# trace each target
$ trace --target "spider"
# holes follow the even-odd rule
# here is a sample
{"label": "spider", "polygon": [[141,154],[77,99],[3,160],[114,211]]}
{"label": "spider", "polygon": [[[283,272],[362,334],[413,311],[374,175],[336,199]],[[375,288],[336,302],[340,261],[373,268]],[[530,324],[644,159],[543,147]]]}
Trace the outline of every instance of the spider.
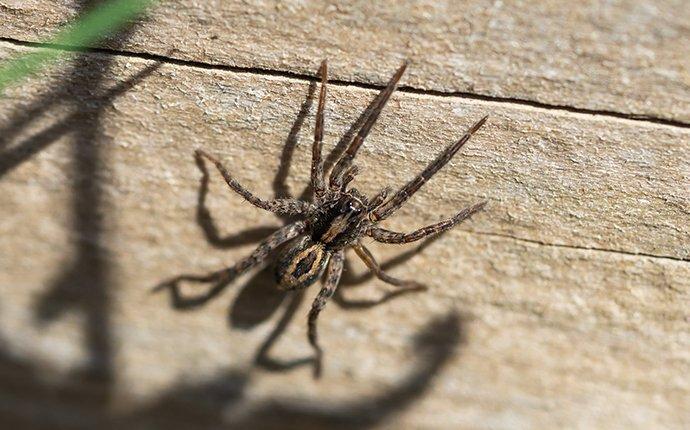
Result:
{"label": "spider", "polygon": [[327,89],[327,62],[323,61],[319,70],[321,80],[312,153],[310,184],[313,190],[313,201],[290,199],[265,200],[256,196],[237,181],[217,158],[200,149],[194,151],[198,162],[208,160],[216,166],[230,188],[256,207],[281,215],[293,217],[297,220],[279,229],[262,241],[250,255],[230,267],[201,276],[183,276],[184,279],[199,282],[228,282],[251,268],[260,264],[282,245],[292,242],[278,255],[275,273],[278,288],[284,290],[304,289],[315,283],[325,273],[325,282],[313,303],[308,318],[308,339],[315,352],[315,376],[319,376],[323,352],[317,338],[317,318],[337,288],[343,270],[345,250],[350,246],[377,278],[394,286],[418,290],[426,287],[414,281],[398,279],[385,273],[361,240],[365,235],[383,243],[400,244],[412,242],[447,230],[484,208],[485,201],[469,206],[450,218],[408,233],[399,233],[382,228],[377,225],[396,212],[427,181],[444,166],[485,122],[487,115],[474,124],[460,139],[449,146],[417,176],[389,197],[392,191],[387,187],[370,199],[349,185],[359,171],[353,160],[407,68],[407,62],[398,69],[376,100],[358,132],[328,174],[324,169],[322,150],[324,130],[324,112]]}

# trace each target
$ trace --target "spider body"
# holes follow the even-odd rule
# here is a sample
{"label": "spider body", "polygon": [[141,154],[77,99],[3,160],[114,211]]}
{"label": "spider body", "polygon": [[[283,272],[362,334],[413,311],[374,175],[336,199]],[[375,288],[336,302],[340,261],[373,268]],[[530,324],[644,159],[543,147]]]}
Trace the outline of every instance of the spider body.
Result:
{"label": "spider body", "polygon": [[319,213],[311,220],[309,224],[312,230],[311,235],[313,240],[323,243],[326,249],[332,252],[342,249],[351,243],[362,235],[362,231],[366,224],[366,198],[359,193],[356,189],[352,189],[340,198],[324,208],[323,212]]}
{"label": "spider body", "polygon": [[428,180],[446,164],[484,123],[487,116],[476,122],[460,139],[449,146],[417,176],[389,197],[390,191],[387,187],[370,199],[349,185],[359,171],[352,163],[357,153],[405,71],[407,64],[401,66],[374,102],[371,110],[357,133],[330,172],[324,172],[324,163],[321,155],[324,125],[324,111],[326,95],[327,67],[325,60],[320,69],[321,85],[312,150],[311,183],[314,196],[312,201],[289,199],[264,200],[255,196],[234,179],[218,159],[201,150],[196,151],[197,162],[203,163],[204,159],[211,161],[220,172],[231,189],[259,208],[299,219],[276,231],[267,238],[247,257],[231,267],[202,276],[182,276],[175,279],[172,284],[182,280],[225,283],[264,261],[283,244],[292,243],[278,256],[275,274],[279,289],[287,290],[304,289],[324,276],[324,284],[313,303],[309,316],[308,338],[316,353],[316,375],[320,372],[321,350],[318,344],[316,322],[319,314],[336,289],[343,269],[345,248],[352,248],[357,255],[380,280],[405,290],[415,291],[426,287],[417,282],[397,279],[385,273],[360,239],[366,236],[383,243],[408,243],[445,231],[482,209],[485,201],[466,208],[450,218],[409,233],[397,233],[377,226],[396,211]]}
{"label": "spider body", "polygon": [[279,288],[287,290],[306,288],[315,282],[321,275],[331,254],[346,247],[361,237],[363,229],[366,225],[367,207],[365,197],[354,188],[336,199],[325,203],[310,218],[307,223],[308,232],[279,256],[276,268],[276,278]]}

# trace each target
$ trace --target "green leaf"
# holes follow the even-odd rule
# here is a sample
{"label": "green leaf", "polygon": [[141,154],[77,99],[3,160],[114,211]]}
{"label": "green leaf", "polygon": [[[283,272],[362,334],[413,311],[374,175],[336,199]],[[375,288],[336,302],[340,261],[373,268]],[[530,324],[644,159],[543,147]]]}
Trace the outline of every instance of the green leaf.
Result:
{"label": "green leaf", "polygon": [[[108,36],[112,34],[142,13],[157,0],[112,0],[88,13],[78,20],[57,33],[54,37],[45,43],[50,45],[65,46],[77,48],[92,46]],[[62,56],[66,55],[70,52],[63,49],[44,48],[37,51],[6,62],[0,68],[0,94],[4,93],[7,86],[17,83],[36,73]]]}

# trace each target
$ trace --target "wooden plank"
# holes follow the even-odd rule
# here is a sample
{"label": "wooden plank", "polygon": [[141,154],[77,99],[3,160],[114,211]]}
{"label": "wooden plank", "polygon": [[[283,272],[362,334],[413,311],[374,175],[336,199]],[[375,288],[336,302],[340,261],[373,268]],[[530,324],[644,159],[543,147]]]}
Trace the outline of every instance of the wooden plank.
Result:
{"label": "wooden plank", "polygon": [[[654,255],[686,260],[690,258],[690,232],[687,227],[690,189],[687,185],[690,168],[690,131],[680,128],[578,114],[555,112],[521,106],[465,100],[460,98],[396,93],[358,158],[363,171],[356,181],[357,186],[372,195],[385,185],[402,186],[475,121],[489,112],[490,120],[473,141],[396,216],[387,223],[391,228],[409,230],[451,215],[468,204],[488,198],[489,204],[485,213],[459,228],[551,244]],[[124,144],[135,146],[144,140],[153,149],[170,144],[179,151],[186,165],[194,148],[202,147],[221,156],[236,175],[264,195],[270,194],[271,170],[277,168],[284,142],[308,91],[305,81],[166,66],[163,70],[175,71],[161,77],[168,83],[146,99],[127,97],[118,102],[120,109],[133,114],[124,128],[130,131]],[[376,92],[348,86],[333,86],[330,92],[327,127],[327,146],[331,149],[366,107]],[[292,169],[296,182],[291,185],[296,191],[305,184],[309,168],[308,149],[301,149]],[[314,117],[308,116],[298,137],[303,147],[309,144]],[[269,165],[247,164],[244,160],[267,158],[274,161]],[[26,88],[17,88],[9,95],[18,99],[26,96]]]}
{"label": "wooden plank", "polygon": [[[330,59],[334,78],[353,82],[381,84],[404,58],[413,61],[404,85],[419,89],[523,100],[559,106],[651,117],[686,123],[690,122],[690,28],[690,10],[684,0],[645,1],[585,2],[573,8],[571,2],[561,0],[517,2],[434,0],[382,4],[362,1],[333,2],[321,1],[297,2],[187,2],[162,2],[149,17],[123,39],[109,45],[115,49],[154,54],[219,65],[313,75],[322,58]],[[0,37],[39,41],[78,14],[73,1],[5,1],[0,4]]]}
{"label": "wooden plank", "polygon": [[[185,313],[170,307],[166,293],[150,294],[150,287],[173,275],[216,269],[237,260],[254,246],[246,240],[222,250],[208,243],[196,223],[199,176],[191,151],[199,146],[219,154],[241,181],[261,195],[270,197],[277,188],[275,173],[287,161],[285,139],[294,131],[309,85],[302,80],[164,64],[133,58],[91,54],[14,89],[0,103],[0,196],[0,296],[0,412],[10,422],[70,426],[78,416],[80,425],[183,428],[190,423],[254,428],[341,426],[400,428],[687,427],[690,366],[687,311],[690,300],[690,266],[687,261],[687,208],[688,132],[682,128],[449,97],[396,93],[357,160],[364,172],[355,184],[368,192],[403,183],[483,113],[492,112],[491,123],[391,221],[391,228],[412,229],[483,197],[491,200],[487,210],[389,270],[396,276],[423,278],[431,290],[361,311],[330,303],[319,325],[327,356],[324,380],[311,381],[309,366],[277,372],[256,366],[257,353],[291,303],[272,292],[271,274],[245,276],[205,306]],[[278,220],[249,206],[228,191],[214,173],[207,202],[223,234],[235,234],[253,226],[278,226]],[[327,128],[330,149],[367,105],[375,92],[351,86],[334,86],[329,93]],[[285,362],[311,354],[305,338],[305,317],[316,288],[310,289],[270,355]],[[300,128],[288,175],[287,188],[298,194],[307,179],[314,106]],[[388,289],[361,276],[364,267],[352,259],[344,294],[349,300],[374,299]],[[382,262],[415,248],[371,246]],[[27,49],[0,43],[4,57]],[[100,378],[82,378],[76,370],[92,370]],[[659,256],[625,255],[638,251]]]}

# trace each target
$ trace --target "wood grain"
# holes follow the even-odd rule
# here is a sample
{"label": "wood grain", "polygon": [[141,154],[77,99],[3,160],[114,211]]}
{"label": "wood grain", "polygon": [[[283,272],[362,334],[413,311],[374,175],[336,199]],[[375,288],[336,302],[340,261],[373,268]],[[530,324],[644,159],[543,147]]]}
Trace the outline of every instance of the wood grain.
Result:
{"label": "wood grain", "polygon": [[[404,84],[417,89],[528,101],[566,107],[664,119],[684,123],[690,123],[690,8],[685,0],[644,1],[634,0],[609,2],[593,1],[579,2],[577,7],[564,0],[514,2],[437,0],[394,2],[345,1],[287,1],[197,2],[163,2],[124,39],[109,45],[119,50],[168,56],[206,64],[314,75],[322,58],[330,59],[334,79],[381,85],[404,58],[413,62]],[[17,40],[39,41],[79,14],[72,1],[5,1],[0,2],[0,36]]]}
{"label": "wood grain", "polygon": [[[678,127],[455,97],[396,93],[357,159],[363,172],[354,184],[368,193],[405,182],[483,113],[491,113],[490,121],[464,150],[389,222],[391,228],[409,230],[451,214],[465,204],[488,198],[488,209],[389,269],[392,275],[424,280],[431,290],[364,310],[330,302],[319,325],[327,359],[323,381],[311,381],[309,366],[281,371],[256,365],[256,353],[289,309],[296,309],[270,355],[284,361],[309,356],[305,320],[315,289],[300,300],[274,293],[270,272],[246,275],[205,306],[185,312],[172,308],[165,293],[151,294],[152,286],[174,275],[219,269],[251,251],[252,240],[207,241],[196,221],[200,173],[191,155],[197,146],[219,155],[242,183],[264,197],[284,189],[299,194],[309,178],[309,154],[315,107],[307,105],[307,80],[207,69],[106,54],[88,54],[11,90],[0,103],[0,235],[0,400],[0,412],[7,422],[52,427],[115,427],[342,428],[685,428],[690,421],[690,340],[687,335],[690,282],[688,215],[688,130]],[[242,202],[212,173],[208,204],[222,234],[235,235],[250,228],[278,226],[280,221]],[[326,148],[332,149],[376,93],[350,84],[329,89]],[[388,289],[366,275],[352,253],[342,294],[348,301],[376,299]],[[416,248],[372,245],[373,252],[384,263]],[[0,58],[28,51],[2,42]],[[183,293],[198,294],[191,285]]]}
{"label": "wood grain", "polygon": [[[467,100],[460,98],[398,93],[393,97],[358,160],[363,170],[355,185],[372,195],[385,185],[402,186],[480,117],[490,113],[489,121],[449,167],[432,180],[390,223],[393,228],[409,230],[451,215],[470,203],[485,199],[490,200],[480,223],[468,223],[459,228],[549,244],[659,256],[686,260],[690,258],[690,232],[687,228],[690,192],[687,186],[690,169],[690,132],[682,128],[553,111],[515,105]],[[264,185],[263,194],[269,193],[270,173],[262,166],[244,165],[244,159],[262,155],[278,162],[283,145],[307,92],[307,83],[299,80],[165,66],[163,82],[148,99],[126,97],[117,103],[123,112],[135,112],[126,127],[128,146],[144,140],[157,149],[164,138],[186,158],[199,146],[224,158],[232,171],[249,183]],[[330,150],[356,120],[376,92],[350,86],[332,86],[329,94],[326,149]],[[302,187],[307,181],[309,149],[302,149],[293,169]],[[299,136],[302,145],[308,145],[314,121],[311,111]],[[15,89],[9,96],[19,98],[26,89]]]}

